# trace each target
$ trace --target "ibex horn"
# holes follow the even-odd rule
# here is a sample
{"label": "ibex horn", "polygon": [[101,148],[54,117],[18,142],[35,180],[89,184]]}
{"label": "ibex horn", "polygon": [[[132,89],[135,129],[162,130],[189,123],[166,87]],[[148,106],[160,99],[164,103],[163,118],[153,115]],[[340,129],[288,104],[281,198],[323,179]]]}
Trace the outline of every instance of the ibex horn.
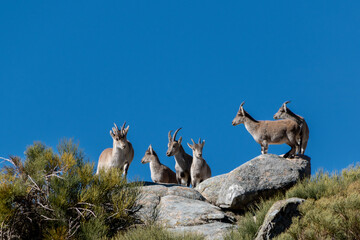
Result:
{"label": "ibex horn", "polygon": [[199,143],[198,141],[199,145],[201,142],[201,138],[199,138]]}
{"label": "ibex horn", "polygon": [[125,121],[121,128],[121,131],[123,131],[126,124],[126,121]]}
{"label": "ibex horn", "polygon": [[292,101],[287,101],[283,103],[283,106],[286,113],[287,110],[287,106],[285,105],[291,102]]}
{"label": "ibex horn", "polygon": [[191,140],[193,144],[194,146],[195,144],[195,143],[193,139],[191,139]]}
{"label": "ibex horn", "polygon": [[285,105],[291,102],[292,101],[288,101],[284,102],[284,104]]}
{"label": "ibex horn", "polygon": [[246,101],[243,101],[240,106],[239,109],[240,110],[241,110],[245,102]]}
{"label": "ibex horn", "polygon": [[182,129],[181,126],[180,128],[176,130],[173,136],[173,140],[175,141],[177,133]]}
{"label": "ibex horn", "polygon": [[171,129],[168,133],[168,137],[169,143],[172,139],[171,133],[172,131]]}

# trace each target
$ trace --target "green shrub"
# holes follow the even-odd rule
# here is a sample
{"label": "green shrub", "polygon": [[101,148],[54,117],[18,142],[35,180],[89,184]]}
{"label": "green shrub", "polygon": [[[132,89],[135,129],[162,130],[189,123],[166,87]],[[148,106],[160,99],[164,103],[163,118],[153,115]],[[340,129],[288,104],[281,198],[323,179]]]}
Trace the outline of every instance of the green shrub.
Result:
{"label": "green shrub", "polygon": [[340,175],[336,172],[332,174],[326,173],[320,171],[313,177],[300,182],[286,192],[286,198],[297,197],[307,199],[313,199],[317,200],[323,197],[327,197],[335,195],[345,190],[349,184],[357,180],[360,180],[360,166],[351,167],[344,169]]}
{"label": "green shrub", "polygon": [[135,208],[135,204],[139,191],[133,183],[127,183],[119,170],[115,169],[98,175],[94,175],[94,165],[86,162],[84,154],[72,140],[63,140],[58,147],[58,154],[48,147],[38,142],[27,148],[24,161],[17,157],[11,157],[7,161],[12,164],[3,168],[0,174],[0,212],[1,236],[5,239],[16,238],[25,239],[95,239],[112,236],[120,230],[125,229],[132,224],[134,220],[129,213]]}
{"label": "green shrub", "polygon": [[158,226],[154,225],[152,226],[143,226],[132,229],[125,233],[120,233],[113,238],[111,239],[114,240],[138,240],[142,239],[151,240],[203,240],[204,238],[205,237],[195,235],[193,234],[175,234],[168,231]]}
{"label": "green shrub", "polygon": [[305,203],[300,206],[301,218],[293,218],[293,223],[289,229],[283,234],[277,237],[277,239],[360,239],[360,167],[356,166],[343,170],[340,175],[337,173],[331,174],[320,171],[313,177],[302,181],[298,183],[286,192],[285,195],[280,194],[273,198],[267,200],[263,200],[249,211],[239,218],[238,225],[238,230],[232,232],[226,239],[254,239],[258,230],[262,224],[265,216],[267,212],[275,201],[288,198],[297,197],[306,199]]}
{"label": "green shrub", "polygon": [[304,204],[300,205],[301,218],[296,218],[293,223],[287,231],[278,238],[281,239],[360,239],[360,180],[357,180],[341,191],[340,191],[332,196],[321,198],[317,200],[312,199],[308,199]]}

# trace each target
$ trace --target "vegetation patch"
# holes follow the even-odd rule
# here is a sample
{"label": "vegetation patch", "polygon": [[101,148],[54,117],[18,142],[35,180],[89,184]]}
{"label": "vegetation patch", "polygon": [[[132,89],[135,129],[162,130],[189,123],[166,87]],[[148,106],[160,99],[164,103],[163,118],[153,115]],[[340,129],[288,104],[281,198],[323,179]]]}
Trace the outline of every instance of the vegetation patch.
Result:
{"label": "vegetation patch", "polygon": [[[138,208],[136,201],[140,196],[140,183],[129,183],[122,177],[122,173],[117,169],[113,169],[105,173],[94,174],[94,164],[88,163],[85,159],[85,155],[72,140],[64,140],[58,145],[57,152],[41,143],[37,142],[27,148],[23,160],[18,157],[1,158],[8,163],[0,171],[0,239],[96,239],[131,240],[136,239],[159,240],[175,240],[179,239],[192,240],[204,239],[203,236],[192,234],[175,234],[155,224],[141,224],[133,217]],[[284,193],[280,193],[269,199],[262,199],[245,213],[238,217],[238,228],[224,238],[226,239],[254,239],[264,220],[267,212],[276,201],[294,197],[302,198],[306,200],[299,208],[301,216],[293,218],[291,227],[275,239],[360,239],[360,166],[355,166],[344,170],[340,173],[331,174],[320,171],[312,178],[303,180]]]}
{"label": "vegetation patch", "polygon": [[293,217],[293,223],[287,231],[276,238],[277,239],[360,239],[360,165],[343,170],[341,174],[336,173],[331,174],[320,171],[313,177],[300,182],[286,192],[270,199],[262,200],[249,211],[239,218],[238,223],[238,229],[227,236],[226,239],[254,239],[264,219],[267,212],[276,201],[293,197],[303,198],[307,200],[300,206],[301,217]]}
{"label": "vegetation patch", "polygon": [[94,175],[94,164],[86,163],[84,154],[72,140],[62,140],[58,146],[58,154],[50,148],[38,142],[27,148],[25,154],[26,158],[23,162],[19,157],[11,157],[5,160],[10,163],[0,172],[0,235],[2,239],[96,239],[114,236],[118,231],[126,229],[136,221],[130,214],[137,209],[135,203],[139,193],[138,183],[127,183],[118,170],[114,169],[104,174]]}
{"label": "vegetation patch", "polygon": [[114,240],[137,240],[141,239],[152,240],[202,240],[205,238],[204,237],[193,234],[181,234],[173,233],[159,226],[155,225],[151,226],[140,226],[132,229],[127,232],[123,233],[120,233],[113,238],[111,239]]}
{"label": "vegetation patch", "polygon": [[298,217],[293,219],[293,223],[287,231],[278,237],[278,239],[360,239],[360,168],[356,167],[342,172],[342,175],[336,175],[331,176],[327,174],[318,175],[316,179],[319,183],[319,189],[309,184],[309,187],[302,185],[300,189],[288,193],[290,194],[299,193],[304,194],[303,189],[309,188],[313,190],[309,195],[315,195],[317,198],[308,198],[304,204],[300,205],[301,218]]}

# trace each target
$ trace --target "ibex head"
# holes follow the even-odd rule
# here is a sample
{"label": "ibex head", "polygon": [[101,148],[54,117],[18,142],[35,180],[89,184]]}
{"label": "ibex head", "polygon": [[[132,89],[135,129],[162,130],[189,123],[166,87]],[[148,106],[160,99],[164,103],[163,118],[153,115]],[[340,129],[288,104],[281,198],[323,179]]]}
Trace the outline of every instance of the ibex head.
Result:
{"label": "ibex head", "polygon": [[238,111],[235,117],[232,122],[233,127],[234,126],[239,125],[239,124],[244,123],[246,115],[245,112],[243,108],[243,106],[245,102],[242,102]]}
{"label": "ibex head", "polygon": [[194,156],[198,158],[202,158],[202,152],[205,142],[205,141],[204,139],[201,143],[201,138],[199,138],[199,142],[196,144],[193,140],[192,138],[191,140],[193,144],[192,145],[188,143],[186,144],[190,147],[188,148],[191,148],[193,152],[193,156]]}
{"label": "ibex head", "polygon": [[181,146],[182,137],[180,137],[177,141],[176,138],[177,133],[182,129],[180,128],[176,130],[173,136],[171,136],[171,132],[173,131],[169,131],[168,136],[168,141],[169,139],[168,145],[168,149],[166,155],[169,157],[175,155],[179,150]]}
{"label": "ibex head", "polygon": [[148,149],[146,151],[144,156],[141,161],[142,164],[148,163],[152,161],[155,155],[156,158],[157,156],[151,145],[149,145]]}
{"label": "ibex head", "polygon": [[283,104],[278,111],[273,117],[275,119],[282,119],[286,117],[284,116],[287,112],[288,111],[286,103],[287,104],[291,102],[289,101],[284,102]]}
{"label": "ibex head", "polygon": [[110,129],[110,134],[113,139],[114,143],[115,143],[116,147],[119,147],[121,149],[125,149],[127,145],[127,135],[129,128],[129,124],[125,129],[126,122],[124,122],[124,123],[120,130],[118,128],[116,124],[114,122],[114,126],[111,131]]}

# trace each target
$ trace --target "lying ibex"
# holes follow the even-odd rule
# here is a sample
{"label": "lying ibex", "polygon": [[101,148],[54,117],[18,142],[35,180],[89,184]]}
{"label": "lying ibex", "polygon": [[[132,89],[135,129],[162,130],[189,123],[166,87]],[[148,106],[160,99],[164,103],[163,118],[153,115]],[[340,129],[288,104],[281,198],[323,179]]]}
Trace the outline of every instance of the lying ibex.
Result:
{"label": "lying ibex", "polygon": [[299,153],[304,155],[308,140],[309,138],[309,129],[307,124],[304,118],[294,113],[285,105],[291,101],[286,101],[280,108],[276,114],[274,115],[274,119],[289,119],[297,122],[300,127],[301,131],[300,132],[300,149]]}
{"label": "lying ibex", "polygon": [[281,144],[285,143],[291,147],[290,151],[284,155],[285,158],[293,156],[299,143],[300,130],[300,126],[295,122],[289,119],[274,121],[258,121],[251,117],[243,108],[244,101],[240,106],[236,116],[232,121],[232,125],[235,126],[239,124],[244,123],[246,130],[251,134],[255,141],[261,145],[261,153],[266,154],[268,150],[268,144]]}
{"label": "lying ibex", "polygon": [[150,145],[146,151],[144,156],[141,161],[142,164],[149,163],[150,163],[150,166],[151,178],[154,183],[177,183],[176,175],[171,169],[164,165],[160,163],[159,159],[156,153],[153,149],[151,145]]}
{"label": "lying ibex", "polygon": [[181,144],[182,138],[181,136],[178,141],[177,139],[176,141],[176,135],[181,128],[180,128],[175,131],[175,132],[172,138],[171,133],[171,131],[169,131],[168,136],[169,143],[168,144],[168,149],[166,154],[168,157],[173,156],[174,156],[176,162],[175,166],[177,182],[180,184],[185,185],[189,187],[191,182],[190,170],[192,162],[192,157],[186,153]]}
{"label": "lying ibex", "polygon": [[190,149],[191,147],[193,154],[193,158],[191,167],[190,171],[191,175],[191,183],[193,188],[194,188],[200,183],[206,179],[211,177],[211,170],[205,160],[202,156],[202,151],[205,143],[205,139],[202,143],[200,138],[198,144],[196,144],[191,138],[193,145],[187,143]]}
{"label": "lying ibex", "polygon": [[120,168],[123,172],[124,177],[126,178],[127,173],[129,166],[133,159],[134,155],[134,150],[131,143],[126,139],[129,128],[129,125],[125,129],[126,121],[120,130],[114,122],[114,127],[110,130],[110,134],[113,139],[113,148],[108,148],[104,150],[101,154],[99,158],[97,170],[97,175],[101,169],[106,170],[110,168],[115,167]]}

